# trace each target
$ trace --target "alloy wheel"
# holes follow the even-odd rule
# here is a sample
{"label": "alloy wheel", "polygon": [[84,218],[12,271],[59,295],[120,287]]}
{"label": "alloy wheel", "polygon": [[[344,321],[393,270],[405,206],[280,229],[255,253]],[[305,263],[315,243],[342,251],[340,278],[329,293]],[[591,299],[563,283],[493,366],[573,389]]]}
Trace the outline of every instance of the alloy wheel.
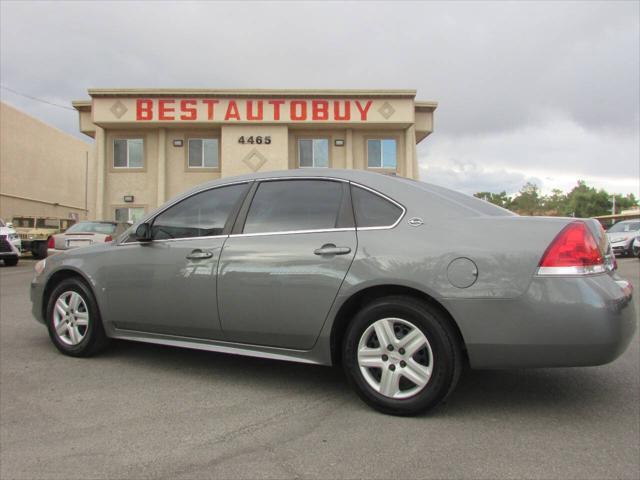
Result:
{"label": "alloy wheel", "polygon": [[85,301],[80,294],[74,291],[67,291],[59,295],[55,303],[53,315],[53,325],[56,335],[60,341],[67,345],[72,346],[78,345],[84,338],[88,332],[89,320],[89,312]]}
{"label": "alloy wheel", "polygon": [[416,395],[425,388],[429,381],[433,372],[434,360],[432,349],[424,333],[415,325],[407,320],[396,318],[383,318],[372,323],[363,333],[358,344],[357,358],[360,371],[368,385],[374,390],[383,396],[395,399],[404,399]]}

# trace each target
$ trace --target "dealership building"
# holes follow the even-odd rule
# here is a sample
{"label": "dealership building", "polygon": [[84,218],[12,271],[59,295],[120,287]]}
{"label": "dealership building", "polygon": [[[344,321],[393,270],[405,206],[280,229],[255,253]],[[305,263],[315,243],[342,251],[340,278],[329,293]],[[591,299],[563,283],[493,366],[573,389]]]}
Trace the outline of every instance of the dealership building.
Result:
{"label": "dealership building", "polygon": [[80,131],[95,139],[95,205],[96,219],[135,220],[180,192],[205,181],[253,172],[300,168],[334,168],[363,169],[418,179],[419,173],[415,146],[433,131],[433,116],[437,103],[415,100],[415,90],[219,90],[197,89],[89,89],[90,100],[72,102],[79,114]]}

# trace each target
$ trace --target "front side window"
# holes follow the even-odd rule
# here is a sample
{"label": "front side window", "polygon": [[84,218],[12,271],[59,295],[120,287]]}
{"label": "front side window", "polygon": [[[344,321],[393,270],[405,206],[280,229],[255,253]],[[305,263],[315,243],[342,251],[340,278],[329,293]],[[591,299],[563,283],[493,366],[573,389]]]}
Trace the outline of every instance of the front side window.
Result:
{"label": "front side window", "polygon": [[145,209],[142,207],[123,207],[115,209],[115,220],[118,222],[127,222],[134,223],[140,220],[144,217],[145,213]]}
{"label": "front side window", "polygon": [[328,139],[300,139],[298,142],[299,166],[303,168],[325,168],[329,167],[329,143]]}
{"label": "front side window", "polygon": [[219,168],[219,160],[218,139],[188,139],[188,168]]}
{"label": "front side window", "polygon": [[341,182],[314,180],[288,180],[286,181],[272,181],[262,182],[256,192],[251,204],[245,223],[243,233],[261,233],[329,229],[337,228],[340,223],[340,218],[343,190]]}
{"label": "front side window", "polygon": [[367,141],[367,164],[368,168],[374,168],[397,169],[397,143],[395,139],[371,139]]}
{"label": "front side window", "polygon": [[208,190],[191,196],[166,210],[156,217],[152,225],[152,237],[157,240],[168,239],[201,237],[222,235],[227,221],[236,204],[240,200],[247,188],[247,184],[238,184]]}
{"label": "front side window", "polygon": [[114,168],[144,168],[144,144],[143,139],[114,139],[114,153],[113,164]]}
{"label": "front side window", "polygon": [[400,207],[386,199],[368,190],[356,186],[352,186],[351,192],[357,228],[378,227],[388,227],[395,224],[403,212]]}

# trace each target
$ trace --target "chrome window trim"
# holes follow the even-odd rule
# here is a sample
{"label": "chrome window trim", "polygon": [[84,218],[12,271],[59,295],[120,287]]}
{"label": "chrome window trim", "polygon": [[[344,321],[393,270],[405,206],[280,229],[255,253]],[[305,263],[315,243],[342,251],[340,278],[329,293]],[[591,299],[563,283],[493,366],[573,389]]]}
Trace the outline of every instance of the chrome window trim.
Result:
{"label": "chrome window trim", "polygon": [[313,233],[341,232],[346,231],[355,231],[356,229],[352,227],[347,228],[337,228],[319,229],[297,230],[282,231],[270,232],[250,233],[246,233],[234,234],[229,235],[230,238],[243,237],[267,236],[280,235],[306,234]]}
{"label": "chrome window trim", "polygon": [[355,182],[349,182],[353,185],[357,187],[362,188],[392,203],[401,209],[402,211],[396,221],[392,225],[386,226],[364,227],[358,228],[356,219],[356,231],[382,230],[393,229],[399,224],[404,217],[406,213],[406,209],[403,205],[391,198],[371,188]]}
{"label": "chrome window trim", "polygon": [[539,267],[536,273],[537,276],[577,276],[601,274],[606,273],[608,268],[603,264],[598,265],[584,266],[549,267]]}
{"label": "chrome window trim", "polygon": [[401,221],[404,217],[406,213],[406,208],[400,203],[380,192],[362,184],[345,179],[327,176],[280,176],[276,177],[271,177],[234,181],[218,185],[204,187],[191,193],[191,195],[175,200],[160,210],[152,213],[143,219],[140,223],[145,223],[161,214],[165,211],[181,201],[185,200],[197,194],[210,190],[227,186],[256,182],[290,180],[323,180],[347,183],[366,190],[392,203],[403,210],[394,224],[386,226],[337,228],[321,229],[295,230],[268,232],[244,233],[214,236],[194,237],[187,237],[176,239],[171,239],[153,240],[150,242],[126,242],[129,236],[117,243],[117,246],[158,242],[177,241],[200,239],[229,237],[230,238],[254,236],[262,236],[285,235],[313,233],[324,233],[342,231],[352,231],[387,230],[395,228]]}
{"label": "chrome window trim", "polygon": [[132,242],[120,243],[116,245],[118,246],[137,245],[155,243],[176,242],[180,241],[197,240],[209,239],[228,238],[230,235],[216,235],[212,236],[185,237],[169,239],[164,239],[152,240],[148,242]]}

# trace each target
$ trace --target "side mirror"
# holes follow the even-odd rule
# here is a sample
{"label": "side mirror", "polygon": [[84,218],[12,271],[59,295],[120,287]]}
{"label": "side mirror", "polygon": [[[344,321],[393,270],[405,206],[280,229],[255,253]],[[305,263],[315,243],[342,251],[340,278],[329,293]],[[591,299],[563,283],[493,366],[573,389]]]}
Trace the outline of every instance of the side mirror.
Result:
{"label": "side mirror", "polygon": [[142,242],[148,242],[152,240],[151,229],[150,225],[147,223],[142,223],[136,228],[135,235],[137,241]]}

